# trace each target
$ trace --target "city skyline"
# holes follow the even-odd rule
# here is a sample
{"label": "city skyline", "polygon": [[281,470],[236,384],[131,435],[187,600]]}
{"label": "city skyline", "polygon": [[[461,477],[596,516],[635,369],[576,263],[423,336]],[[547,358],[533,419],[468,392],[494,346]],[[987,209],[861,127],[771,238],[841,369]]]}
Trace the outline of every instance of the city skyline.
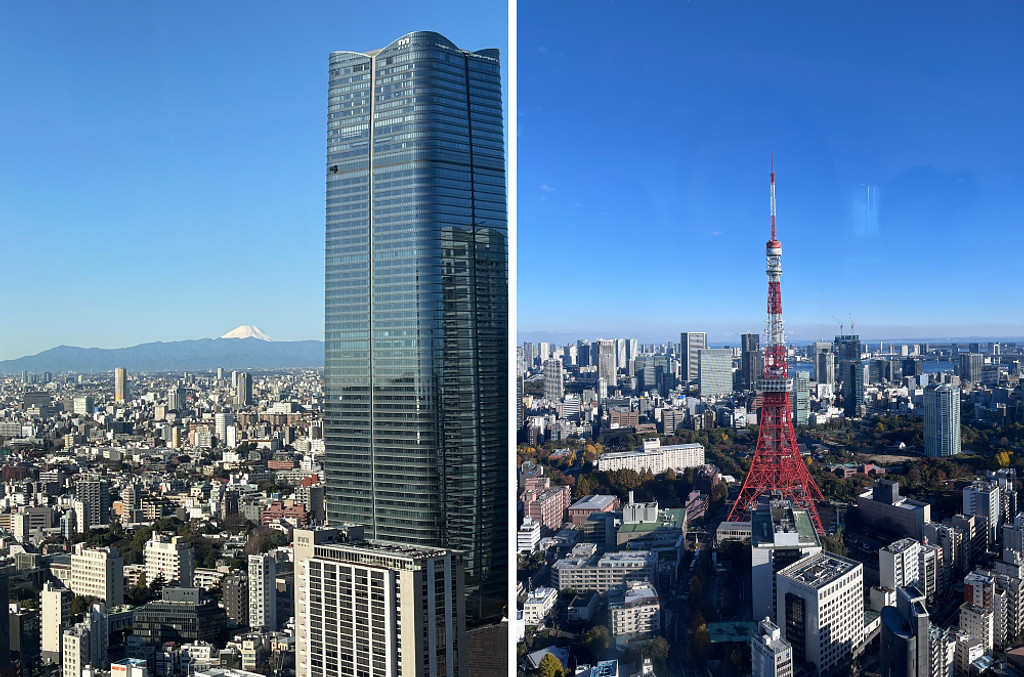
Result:
{"label": "city skyline", "polygon": [[[786,243],[787,327],[808,340],[831,335],[852,315],[862,336],[1021,336],[1024,324],[1006,317],[1000,265],[983,265],[999,242],[1015,240],[1024,220],[1015,188],[1024,177],[1018,160],[1024,99],[1020,88],[1005,87],[1024,51],[1014,34],[1024,18],[1020,5],[1001,4],[927,12],[921,3],[839,5],[742,3],[728,9],[694,2],[660,8],[657,20],[626,5],[570,2],[553,7],[529,0],[519,4],[519,278],[520,338],[569,331],[592,335],[670,336],[687,326],[714,334],[760,331],[764,312],[760,274],[768,205],[763,193],[769,154],[775,152],[780,238]],[[558,245],[565,255],[556,265],[537,252]],[[602,49],[596,36],[613,36],[614,49]],[[602,307],[615,308],[613,320],[594,311]],[[951,276],[957,284],[930,283]]]}
{"label": "city skyline", "polygon": [[[1,111],[0,215],[7,253],[13,260],[45,262],[45,274],[13,276],[14,292],[0,299],[0,313],[17,319],[18,331],[0,332],[0,360],[33,355],[59,345],[116,348],[151,342],[216,337],[239,325],[254,324],[278,340],[323,339],[323,192],[320,174],[324,153],[325,58],[340,45],[369,50],[415,30],[441,31],[456,43],[489,45],[508,55],[508,9],[505,3],[438,2],[427,5],[402,0],[375,7],[333,5],[283,8],[269,3],[222,3],[190,11],[158,4],[117,2],[94,7],[61,1],[44,6],[6,5],[0,10],[3,25],[19,27],[0,40],[0,55],[9,67],[0,70],[0,82],[15,105]],[[94,300],[110,295],[116,302],[108,312],[96,312]]]}

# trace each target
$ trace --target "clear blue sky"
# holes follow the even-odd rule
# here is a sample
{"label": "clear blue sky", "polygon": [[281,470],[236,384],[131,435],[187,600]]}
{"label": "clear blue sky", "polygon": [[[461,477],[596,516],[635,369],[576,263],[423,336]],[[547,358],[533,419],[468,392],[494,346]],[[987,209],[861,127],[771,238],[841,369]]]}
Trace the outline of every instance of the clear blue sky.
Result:
{"label": "clear blue sky", "polygon": [[323,339],[324,177],[328,53],[379,49],[414,29],[439,31],[463,49],[498,48],[508,56],[507,3],[479,0],[410,2],[57,2],[0,4],[0,238],[4,268],[0,313],[0,360],[33,354],[60,344],[112,348],[148,341],[216,337],[241,324],[253,324],[277,339]]}
{"label": "clear blue sky", "polygon": [[779,235],[784,246],[782,290],[786,325],[796,338],[831,337],[852,316],[862,337],[1024,336],[1024,303],[1020,291],[1024,226],[1024,39],[1024,5],[1018,2],[613,2],[520,0],[518,8],[518,333],[526,340],[632,336],[646,341],[677,339],[681,330],[707,330],[713,340],[765,328],[764,242],[768,238],[769,154],[775,152]]}

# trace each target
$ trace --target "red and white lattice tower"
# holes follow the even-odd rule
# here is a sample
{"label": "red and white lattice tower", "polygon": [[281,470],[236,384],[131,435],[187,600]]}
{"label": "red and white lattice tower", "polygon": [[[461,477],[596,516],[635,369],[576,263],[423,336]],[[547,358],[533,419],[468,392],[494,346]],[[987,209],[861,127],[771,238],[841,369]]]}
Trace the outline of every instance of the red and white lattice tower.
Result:
{"label": "red and white lattice tower", "polygon": [[749,513],[761,495],[768,494],[792,501],[797,506],[806,509],[818,533],[824,533],[814,502],[823,498],[798,450],[792,419],[791,396],[794,380],[789,376],[785,345],[780,284],[782,247],[776,235],[776,208],[773,158],[772,160],[770,199],[771,237],[766,246],[768,289],[767,339],[763,374],[756,387],[763,393],[763,406],[760,417],[759,434],[754,458],[739,495],[729,516],[730,521],[749,519]]}

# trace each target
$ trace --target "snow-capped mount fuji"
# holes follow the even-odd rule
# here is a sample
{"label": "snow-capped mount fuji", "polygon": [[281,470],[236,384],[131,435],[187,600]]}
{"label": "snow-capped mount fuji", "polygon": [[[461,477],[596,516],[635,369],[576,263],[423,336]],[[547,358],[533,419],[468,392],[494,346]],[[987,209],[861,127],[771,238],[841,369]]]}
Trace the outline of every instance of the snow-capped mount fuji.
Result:
{"label": "snow-capped mount fuji", "polygon": [[275,341],[273,339],[256,327],[252,325],[241,325],[219,337],[222,339],[241,339],[252,338],[268,342]]}
{"label": "snow-capped mount fuji", "polygon": [[146,343],[126,348],[110,349],[59,346],[35,355],[0,362],[0,375],[24,372],[105,372],[123,366],[130,371],[155,371],[232,369],[322,368],[324,357],[324,342],[319,340],[292,341],[274,340],[253,325],[243,325],[218,338]]}

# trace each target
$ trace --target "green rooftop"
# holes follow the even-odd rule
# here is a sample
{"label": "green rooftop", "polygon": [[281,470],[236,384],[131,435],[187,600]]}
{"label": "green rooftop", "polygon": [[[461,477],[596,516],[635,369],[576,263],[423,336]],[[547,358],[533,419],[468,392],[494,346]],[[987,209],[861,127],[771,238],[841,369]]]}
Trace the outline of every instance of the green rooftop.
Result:
{"label": "green rooftop", "polygon": [[633,524],[622,524],[618,530],[620,534],[641,533],[647,533],[655,531],[659,529],[683,529],[686,517],[686,511],[684,507],[677,509],[667,509],[659,511],[659,520],[656,522]]}
{"label": "green rooftop", "polygon": [[715,622],[707,623],[707,627],[711,643],[749,643],[757,627],[757,623],[750,621],[737,621],[735,622]]}

